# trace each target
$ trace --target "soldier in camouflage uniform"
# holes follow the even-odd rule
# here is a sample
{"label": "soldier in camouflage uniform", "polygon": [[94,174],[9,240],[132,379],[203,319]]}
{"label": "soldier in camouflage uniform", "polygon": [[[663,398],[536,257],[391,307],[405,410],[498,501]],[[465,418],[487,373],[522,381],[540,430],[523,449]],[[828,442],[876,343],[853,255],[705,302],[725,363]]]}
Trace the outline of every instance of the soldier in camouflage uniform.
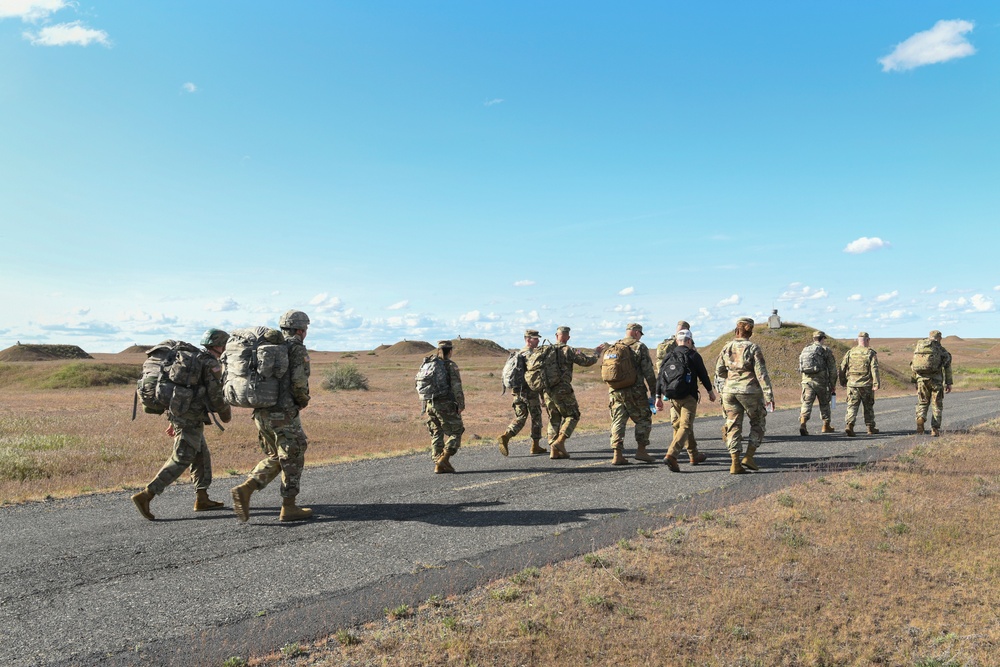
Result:
{"label": "soldier in camouflage uniform", "polygon": [[874,408],[874,392],[880,389],[880,375],[877,354],[870,346],[870,338],[867,332],[862,331],[858,333],[857,345],[845,354],[840,366],[840,385],[848,387],[848,396],[845,433],[850,437],[855,437],[854,425],[856,420],[859,404],[863,407],[868,434],[877,434],[880,430],[876,428]]}
{"label": "soldier in camouflage uniform", "polygon": [[224,503],[210,500],[207,492],[212,480],[211,458],[204,432],[204,426],[212,423],[209,417],[209,412],[217,413],[222,421],[228,423],[231,419],[231,407],[226,404],[223,394],[223,369],[218,360],[224,351],[229,335],[224,331],[215,328],[207,330],[201,340],[203,351],[199,358],[203,368],[198,394],[187,411],[179,415],[167,413],[169,424],[166,434],[174,438],[173,455],[166,461],[157,475],[142,491],[132,496],[132,500],[142,516],[149,520],[155,519],[149,508],[150,502],[189,468],[196,493],[194,512],[221,508]]}
{"label": "soldier in camouflage uniform", "polygon": [[923,371],[919,372],[913,369],[914,364],[911,360],[912,379],[917,385],[918,403],[916,409],[916,434],[923,434],[928,408],[932,407],[931,436],[936,437],[940,436],[941,421],[943,409],[943,394],[951,391],[953,379],[951,366],[952,362],[952,356],[941,344],[942,333],[937,330],[932,330],[925,344],[936,349],[937,355],[941,360],[941,366],[936,371]]}
{"label": "soldier in camouflage uniform", "polygon": [[[813,402],[818,399],[821,416],[823,421],[822,433],[834,433],[831,421],[831,396],[835,395],[837,379],[837,364],[832,350],[824,344],[827,335],[822,331],[815,331],[812,336],[814,342],[805,348],[800,355],[799,370],[801,374],[802,400],[800,412],[800,436],[808,436],[807,423],[811,415]],[[821,370],[814,372],[805,372],[802,367],[802,358],[810,355],[816,356],[822,359]]]}
{"label": "soldier in camouflage uniform", "polygon": [[258,431],[259,444],[265,456],[250,473],[246,481],[232,490],[234,510],[239,521],[248,521],[251,493],[266,487],[276,476],[281,475],[280,492],[282,503],[279,521],[294,521],[312,518],[312,509],[296,506],[296,498],[300,491],[300,483],[308,441],[299,417],[300,411],[306,408],[310,400],[309,379],[311,370],[309,355],[304,343],[310,321],[304,312],[290,309],[279,319],[279,326],[284,337],[289,359],[288,371],[280,378],[277,404],[271,407],[254,409],[253,419]]}
{"label": "soldier in camouflage uniform", "polygon": [[438,343],[437,355],[443,359],[448,375],[450,391],[444,396],[423,401],[426,415],[425,423],[431,436],[432,456],[435,462],[435,473],[454,473],[455,470],[450,463],[450,458],[456,454],[461,444],[461,437],[464,432],[464,423],[461,415],[465,407],[464,393],[458,366],[451,358],[453,347],[451,340],[443,340]]}
{"label": "soldier in camouflage uniform", "polygon": [[[730,474],[744,474],[746,469],[759,470],[753,456],[761,444],[765,433],[767,411],[774,408],[773,391],[763,355],[759,346],[749,340],[753,333],[754,323],[753,318],[745,317],[737,321],[735,331],[736,338],[724,346],[718,358],[715,370],[716,377],[725,379],[722,396],[722,404],[726,417],[726,440],[732,463]],[[749,417],[750,431],[746,454],[741,461],[743,419],[744,413]]]}
{"label": "soldier in camouflage uniform", "polygon": [[565,448],[565,442],[572,434],[581,416],[579,408],[572,385],[573,370],[574,364],[586,367],[596,364],[606,346],[602,344],[596,348],[594,357],[567,345],[570,335],[570,327],[560,326],[556,331],[554,348],[562,374],[558,383],[544,391],[543,396],[549,419],[548,436],[550,447],[550,459],[566,459],[571,458]]}
{"label": "soldier in camouflage uniform", "polygon": [[637,370],[635,382],[630,386],[619,389],[609,388],[609,407],[611,418],[611,429],[610,442],[613,453],[612,465],[625,465],[631,463],[623,455],[624,439],[627,423],[630,418],[635,424],[634,434],[637,445],[635,459],[648,463],[653,463],[655,459],[646,452],[649,445],[652,422],[652,414],[649,398],[656,395],[656,376],[647,346],[640,341],[644,331],[639,323],[629,323],[626,327],[626,336],[618,342],[629,348],[634,356],[634,362]]}
{"label": "soldier in camouflage uniform", "polygon": [[[522,383],[522,387],[514,393],[513,407],[515,414],[515,418],[499,438],[499,450],[505,456],[509,455],[508,442],[521,431],[530,416],[532,445],[529,454],[533,456],[548,453],[545,448],[540,447],[542,428],[541,400],[539,394],[530,389],[526,383]],[[527,329],[524,334],[525,346],[517,353],[526,359],[527,355],[538,346],[540,337],[539,331],[532,329]]]}

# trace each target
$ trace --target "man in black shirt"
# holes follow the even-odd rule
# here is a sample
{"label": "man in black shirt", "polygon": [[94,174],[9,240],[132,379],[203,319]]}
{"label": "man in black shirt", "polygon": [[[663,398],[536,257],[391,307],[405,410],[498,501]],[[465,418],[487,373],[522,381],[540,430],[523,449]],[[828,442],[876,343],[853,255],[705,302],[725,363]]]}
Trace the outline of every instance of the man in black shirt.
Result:
{"label": "man in black shirt", "polygon": [[694,348],[693,338],[690,331],[686,329],[678,332],[675,337],[678,345],[662,362],[657,381],[657,392],[656,405],[658,410],[663,408],[663,398],[667,397],[679,417],[674,432],[672,441],[664,460],[667,466],[674,472],[680,471],[676,456],[683,446],[687,448],[691,465],[696,465],[706,459],[705,454],[698,452],[693,427],[699,397],[697,385],[698,380],[708,391],[709,400],[715,402],[717,398],[702,358]]}

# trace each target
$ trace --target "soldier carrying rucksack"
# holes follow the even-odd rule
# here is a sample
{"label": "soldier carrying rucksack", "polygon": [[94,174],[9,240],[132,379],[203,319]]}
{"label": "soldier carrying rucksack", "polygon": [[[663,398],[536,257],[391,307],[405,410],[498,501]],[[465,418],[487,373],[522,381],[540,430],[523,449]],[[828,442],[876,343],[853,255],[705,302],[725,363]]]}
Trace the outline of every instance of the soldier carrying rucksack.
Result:
{"label": "soldier carrying rucksack", "polygon": [[505,365],[502,374],[504,388],[512,391],[514,397],[512,405],[515,415],[513,420],[498,438],[498,447],[503,456],[508,456],[509,452],[508,445],[509,441],[520,432],[530,417],[531,423],[530,431],[532,443],[529,455],[533,456],[547,453],[548,450],[540,446],[542,425],[541,402],[540,395],[528,385],[526,380],[527,358],[539,345],[540,333],[534,329],[527,329],[524,334],[525,346],[516,352],[512,352]]}
{"label": "soldier carrying rucksack", "polygon": [[826,335],[823,331],[815,331],[812,335],[813,342],[805,347],[799,355],[798,369],[801,375],[802,399],[800,411],[800,436],[808,436],[807,423],[811,415],[813,402],[818,400],[821,415],[823,422],[822,433],[834,433],[831,421],[831,399],[835,396],[837,379],[837,366],[835,357],[831,349],[825,345]]}
{"label": "soldier carrying rucksack", "polygon": [[626,465],[630,463],[623,455],[625,430],[629,419],[635,423],[634,434],[637,445],[635,459],[651,464],[655,460],[648,453],[652,423],[651,403],[656,391],[656,377],[648,348],[640,340],[643,335],[642,324],[629,322],[626,326],[626,336],[603,350],[602,363],[602,379],[609,385],[609,407],[611,419],[610,445],[613,451],[612,465]]}
{"label": "soldier carrying rucksack", "polygon": [[464,423],[461,415],[466,405],[458,366],[451,358],[454,344],[449,340],[441,340],[435,353],[424,358],[416,377],[416,387],[418,395],[422,400],[425,423],[431,436],[431,452],[437,474],[456,472],[449,459],[456,454],[461,445],[461,437],[464,432]]}
{"label": "soldier carrying rucksack", "polygon": [[145,413],[166,414],[168,419],[167,435],[174,438],[173,452],[156,476],[143,490],[133,495],[132,499],[140,514],[149,521],[156,519],[150,510],[150,502],[189,468],[195,490],[194,512],[221,508],[223,503],[208,499],[208,489],[212,480],[211,460],[203,426],[211,424],[210,413],[217,413],[223,422],[231,421],[231,407],[225,403],[223,392],[223,370],[219,360],[229,335],[224,331],[212,328],[206,331],[201,340],[202,349],[181,341],[166,340],[148,350],[136,391],[136,402],[141,401]]}
{"label": "soldier carrying rucksack", "polygon": [[943,410],[943,393],[950,393],[952,386],[952,356],[941,344],[942,333],[937,330],[932,330],[927,338],[917,342],[911,364],[912,379],[917,385],[918,402],[916,408],[916,434],[923,434],[928,408],[931,408],[931,436],[939,437]]}

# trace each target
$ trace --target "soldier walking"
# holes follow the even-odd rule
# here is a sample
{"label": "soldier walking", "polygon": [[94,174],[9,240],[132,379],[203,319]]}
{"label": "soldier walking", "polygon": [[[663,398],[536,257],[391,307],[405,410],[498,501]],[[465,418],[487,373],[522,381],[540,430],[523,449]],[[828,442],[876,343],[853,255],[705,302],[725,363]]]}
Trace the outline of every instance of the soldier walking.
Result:
{"label": "soldier walking", "polygon": [[877,354],[870,346],[870,338],[867,332],[862,331],[858,334],[857,345],[845,354],[840,365],[839,373],[840,385],[848,387],[848,400],[845,420],[846,424],[845,433],[850,437],[855,437],[854,428],[859,406],[863,406],[864,416],[868,434],[877,434],[880,430],[876,427],[874,407],[874,392],[880,389],[880,375]]}
{"label": "soldier walking", "polygon": [[650,397],[656,394],[656,377],[648,348],[640,340],[643,335],[642,325],[630,322],[626,327],[626,335],[615,344],[606,349],[604,362],[607,367],[611,350],[632,356],[630,362],[635,372],[635,379],[633,383],[620,388],[609,387],[609,407],[611,419],[610,445],[613,451],[612,465],[626,465],[630,463],[623,455],[624,439],[627,423],[630,418],[635,424],[634,435],[637,445],[635,459],[648,463],[653,463],[655,459],[646,452],[649,445],[652,422],[652,411],[650,405]]}
{"label": "soldier walking", "polygon": [[942,332],[932,329],[928,338],[920,341],[916,344],[911,366],[912,378],[917,386],[918,402],[916,408],[916,434],[923,434],[928,408],[932,408],[931,427],[931,435],[937,438],[940,434],[943,405],[943,394],[951,391],[953,379],[951,366],[953,357],[941,344]]}
{"label": "soldier walking", "polygon": [[823,331],[815,331],[812,336],[813,342],[804,348],[800,355],[798,367],[801,377],[802,402],[800,412],[800,436],[808,436],[807,423],[810,417],[814,401],[818,400],[820,412],[823,422],[822,433],[834,433],[831,421],[831,397],[835,395],[837,379],[837,364],[832,350],[825,345],[826,335]]}
{"label": "soldier walking", "polygon": [[556,329],[555,337],[557,342],[553,345],[556,362],[560,366],[561,374],[558,382],[544,390],[543,397],[549,418],[548,435],[550,446],[550,459],[567,459],[571,457],[566,450],[565,443],[572,434],[581,417],[579,406],[572,386],[573,368],[575,364],[585,367],[595,365],[606,346],[602,344],[595,349],[595,355],[592,356],[567,345],[570,335],[570,327],[561,326]]}
{"label": "soldier walking", "polygon": [[[534,391],[522,380],[520,387],[513,390],[514,398],[512,406],[515,414],[514,419],[499,438],[499,450],[505,456],[509,455],[508,442],[521,431],[529,418],[531,423],[530,429],[532,444],[529,454],[533,456],[547,453],[549,451],[539,445],[542,431],[542,412],[540,395]],[[525,346],[517,353],[520,358],[520,362],[526,365],[526,357],[539,346],[540,334],[536,329],[527,329],[524,334]]]}
{"label": "soldier walking", "polygon": [[[438,348],[435,353],[425,358],[418,376],[418,391],[423,399],[423,410],[426,415],[425,423],[431,436],[431,451],[435,466],[434,473],[456,473],[449,459],[456,454],[460,448],[464,425],[461,414],[465,407],[464,393],[458,366],[451,358],[454,346],[450,340],[438,341]],[[430,391],[421,391],[421,376],[425,377],[427,386],[432,387]]]}

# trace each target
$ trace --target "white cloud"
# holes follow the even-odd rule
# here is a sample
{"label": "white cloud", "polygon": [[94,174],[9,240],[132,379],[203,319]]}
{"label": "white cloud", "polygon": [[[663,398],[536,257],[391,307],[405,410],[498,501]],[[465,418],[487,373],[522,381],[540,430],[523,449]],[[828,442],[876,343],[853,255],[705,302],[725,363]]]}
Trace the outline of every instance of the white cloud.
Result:
{"label": "white cloud", "polygon": [[878,316],[878,321],[886,321],[908,319],[913,317],[913,313],[900,309],[895,309],[888,313],[884,313]]}
{"label": "white cloud", "polygon": [[531,280],[518,280],[512,284],[516,287],[524,287],[531,286],[535,285],[535,281]]}
{"label": "white cloud", "polygon": [[105,31],[88,28],[79,21],[43,27],[38,33],[24,32],[23,36],[37,46],[64,46],[71,45],[88,46],[94,42],[110,48],[111,43]]}
{"label": "white cloud", "polygon": [[734,294],[729,297],[718,302],[716,307],[722,307],[739,305],[742,300],[741,296],[737,294]]}
{"label": "white cloud", "polygon": [[409,300],[403,300],[386,307],[387,310],[399,310],[405,308],[409,305]]}
{"label": "white cloud", "polygon": [[488,107],[496,105],[504,102],[504,99],[500,98],[494,98],[494,99],[486,101],[484,104],[484,106]]}
{"label": "white cloud", "polygon": [[974,29],[974,22],[957,20],[940,20],[929,30],[916,33],[896,46],[892,53],[878,60],[882,67],[883,72],[910,70],[921,66],[943,62],[972,55],[976,52],[975,48],[968,42],[964,35]]}
{"label": "white cloud", "polygon": [[197,92],[198,88],[194,83],[190,82],[186,82],[181,87],[183,91],[189,93],[193,93]]}
{"label": "white cloud", "polygon": [[331,296],[326,292],[315,295],[309,302],[309,306],[313,306],[317,313],[345,312],[344,303],[339,297]]}
{"label": "white cloud", "polygon": [[51,14],[66,7],[69,3],[64,0],[0,0],[0,19],[18,17],[27,22],[31,22],[46,18]]}
{"label": "white cloud", "polygon": [[631,286],[618,291],[618,296],[628,296],[634,294],[635,288]]}
{"label": "white cloud", "polygon": [[859,294],[853,294],[847,298],[847,301],[861,301],[863,297]]}
{"label": "white cloud", "polygon": [[927,290],[924,290],[920,293],[927,294],[935,294],[937,291],[937,286],[933,286]]}
{"label": "white cloud", "polygon": [[890,244],[878,237],[861,237],[847,244],[843,251],[852,254],[859,254],[877,250],[883,248],[890,247]]}
{"label": "white cloud", "polygon": [[967,312],[992,312],[996,310],[996,308],[994,300],[981,294],[975,294],[970,298],[971,309]]}
{"label": "white cloud", "polygon": [[998,286],[994,286],[993,290],[996,291],[1000,291],[1000,285],[996,285]]}
{"label": "white cloud", "polygon": [[893,290],[892,292],[884,293],[879,295],[875,298],[876,302],[882,303],[890,300],[896,298],[899,294],[898,290]]}
{"label": "white cloud", "polygon": [[212,312],[226,312],[238,310],[240,306],[232,297],[226,297],[224,298],[220,298],[205,305],[205,310]]}
{"label": "white cloud", "polygon": [[91,310],[89,307],[81,307],[72,309],[71,314],[75,316],[81,317],[85,316],[89,314]]}
{"label": "white cloud", "polygon": [[[803,301],[827,298],[829,295],[825,288],[821,288],[815,290],[809,286],[805,286],[797,290],[793,289],[787,290],[778,297],[778,301],[792,301],[796,303],[795,307],[799,307]],[[789,286],[794,288],[802,283],[793,283]]]}
{"label": "white cloud", "polygon": [[633,307],[629,303],[625,305],[619,305],[614,308],[614,312],[626,313],[630,313],[634,311]]}

